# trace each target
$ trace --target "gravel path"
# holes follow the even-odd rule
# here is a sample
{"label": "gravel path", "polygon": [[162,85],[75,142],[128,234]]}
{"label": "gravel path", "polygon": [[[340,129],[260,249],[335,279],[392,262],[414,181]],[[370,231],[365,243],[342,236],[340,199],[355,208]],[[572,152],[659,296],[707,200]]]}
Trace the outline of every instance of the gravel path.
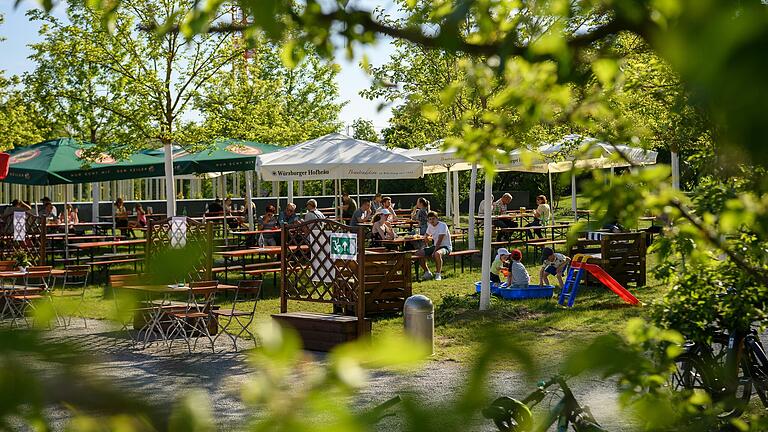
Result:
{"label": "gravel path", "polygon": [[[238,396],[239,385],[249,378],[250,370],[242,353],[234,353],[229,339],[219,338],[216,351],[224,351],[214,355],[201,346],[190,355],[183,344],[175,344],[172,352],[157,347],[141,350],[131,349],[111,322],[90,320],[86,329],[55,330],[49,333],[50,338],[75,342],[94,355],[92,366],[95,375],[101,375],[114,385],[141,395],[161,409],[169,409],[176,397],[193,389],[202,389],[209,395],[218,430],[237,430],[252,411],[241,403]],[[354,405],[363,407],[375,405],[403,391],[430,404],[444,402],[457,395],[466,376],[463,366],[455,362],[432,361],[419,371],[405,375],[382,372],[373,372],[368,386],[356,398]],[[632,429],[632,425],[619,415],[615,382],[583,378],[570,384],[580,402],[589,406],[597,419],[610,430],[621,431]],[[503,395],[522,397],[534,388],[519,372],[499,371],[492,374],[490,395],[494,396]],[[380,431],[406,430],[407,426],[396,415],[382,420]],[[63,408],[53,408],[48,412],[54,420],[54,430],[63,430],[68,414]],[[493,431],[492,423],[478,417],[466,421],[466,430]],[[320,353],[315,361],[324,361]]]}

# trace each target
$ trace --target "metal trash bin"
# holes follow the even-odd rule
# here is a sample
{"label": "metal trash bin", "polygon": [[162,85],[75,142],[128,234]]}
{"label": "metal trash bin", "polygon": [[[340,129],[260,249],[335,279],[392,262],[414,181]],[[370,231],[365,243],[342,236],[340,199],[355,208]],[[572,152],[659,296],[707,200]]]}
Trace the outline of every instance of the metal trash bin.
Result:
{"label": "metal trash bin", "polygon": [[415,295],[406,299],[403,310],[404,312],[404,322],[406,334],[431,346],[431,354],[434,354],[434,306],[431,300],[427,297],[423,295]]}

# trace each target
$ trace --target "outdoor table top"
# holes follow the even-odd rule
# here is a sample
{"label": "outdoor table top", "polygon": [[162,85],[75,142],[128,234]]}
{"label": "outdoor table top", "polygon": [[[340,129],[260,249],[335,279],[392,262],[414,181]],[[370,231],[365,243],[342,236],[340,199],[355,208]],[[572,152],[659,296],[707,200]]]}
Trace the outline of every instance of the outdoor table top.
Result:
{"label": "outdoor table top", "polygon": [[272,254],[276,255],[281,254],[282,246],[267,246],[265,247],[259,247],[253,248],[232,250],[222,251],[215,251],[214,254],[226,257],[236,257],[248,255],[259,254]]}
{"label": "outdoor table top", "polygon": [[574,225],[570,223],[562,223],[564,224],[547,225],[541,226],[539,225],[527,227],[519,227],[499,228],[499,230],[507,232],[507,231],[512,232],[529,231],[533,229],[557,229],[568,228]]}
{"label": "outdoor table top", "polygon": [[[105,235],[99,235],[93,234],[79,235],[72,233],[67,237],[70,239],[101,239],[114,238],[119,236]],[[46,238],[61,239],[65,238],[65,233],[46,233]]]}
{"label": "outdoor table top", "polygon": [[[70,223],[70,226],[78,227],[83,226],[81,227],[92,226],[111,226],[111,222],[79,222],[77,223]],[[47,223],[47,226],[62,226],[63,228],[64,224],[62,223]]]}
{"label": "outdoor table top", "polygon": [[[410,242],[420,241],[427,240],[427,236],[415,235],[406,235],[408,236],[397,237],[392,240],[378,240],[378,242],[383,243],[396,244]],[[453,238],[461,236],[457,234],[449,234]]]}
{"label": "outdoor table top", "polygon": [[231,231],[231,234],[236,235],[254,235],[263,234],[278,233],[282,231],[279,229],[271,229],[269,230],[262,230],[240,231]]}
{"label": "outdoor table top", "polygon": [[128,240],[106,241],[98,242],[78,243],[70,244],[69,246],[74,248],[83,249],[92,248],[113,246],[132,245],[136,245],[146,243],[146,239],[135,239],[133,240]]}
{"label": "outdoor table top", "polygon": [[0,278],[18,278],[23,277],[27,274],[25,272],[17,271],[0,271]]}
{"label": "outdoor table top", "polygon": [[[178,293],[189,292],[190,290],[197,289],[205,290],[210,289],[207,287],[191,288],[189,284],[179,288],[177,285],[166,285],[158,284],[156,285],[128,285],[120,287],[115,287],[118,289],[147,292],[164,293]],[[219,290],[234,290],[238,288],[236,285],[220,284],[215,287]]]}
{"label": "outdoor table top", "polygon": [[656,216],[640,216],[638,219],[638,220],[643,221],[654,221],[658,219],[658,217]]}

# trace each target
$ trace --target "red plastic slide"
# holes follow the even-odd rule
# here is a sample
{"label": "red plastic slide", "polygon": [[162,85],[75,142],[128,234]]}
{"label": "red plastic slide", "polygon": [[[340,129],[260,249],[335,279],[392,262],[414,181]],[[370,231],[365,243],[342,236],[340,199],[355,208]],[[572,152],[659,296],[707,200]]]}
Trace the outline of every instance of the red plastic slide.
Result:
{"label": "red plastic slide", "polygon": [[599,265],[579,262],[575,262],[571,264],[577,268],[582,267],[595,277],[602,283],[620,297],[627,303],[634,305],[639,305],[639,300],[619,283]]}

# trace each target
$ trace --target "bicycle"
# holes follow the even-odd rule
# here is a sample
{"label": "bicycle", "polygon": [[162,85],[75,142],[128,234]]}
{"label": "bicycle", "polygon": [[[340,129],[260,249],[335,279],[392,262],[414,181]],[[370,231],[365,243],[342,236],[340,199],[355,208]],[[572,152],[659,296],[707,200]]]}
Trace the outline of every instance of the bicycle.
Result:
{"label": "bicycle", "polygon": [[[599,425],[592,415],[587,406],[581,406],[576,399],[566,382],[566,378],[558,375],[547,381],[540,382],[537,389],[521,401],[510,397],[501,397],[497,399],[487,408],[482,411],[484,417],[493,420],[500,432],[544,432],[557,422],[556,432],[566,432],[571,425],[575,432],[608,432]],[[531,408],[537,406],[549,395],[555,396],[560,393],[564,395],[539,423],[534,423]],[[549,389],[554,386],[558,386],[554,391]]]}
{"label": "bicycle", "polygon": [[745,329],[735,328],[725,330],[713,324],[709,329],[711,343],[704,343],[696,341],[687,341],[683,346],[683,353],[675,359],[677,367],[670,380],[673,390],[702,390],[709,394],[713,402],[721,405],[723,410],[718,416],[724,418],[736,417],[742,414],[751,399],[753,392],[757,393],[763,405],[768,407],[768,358],[756,330],[751,326]]}

